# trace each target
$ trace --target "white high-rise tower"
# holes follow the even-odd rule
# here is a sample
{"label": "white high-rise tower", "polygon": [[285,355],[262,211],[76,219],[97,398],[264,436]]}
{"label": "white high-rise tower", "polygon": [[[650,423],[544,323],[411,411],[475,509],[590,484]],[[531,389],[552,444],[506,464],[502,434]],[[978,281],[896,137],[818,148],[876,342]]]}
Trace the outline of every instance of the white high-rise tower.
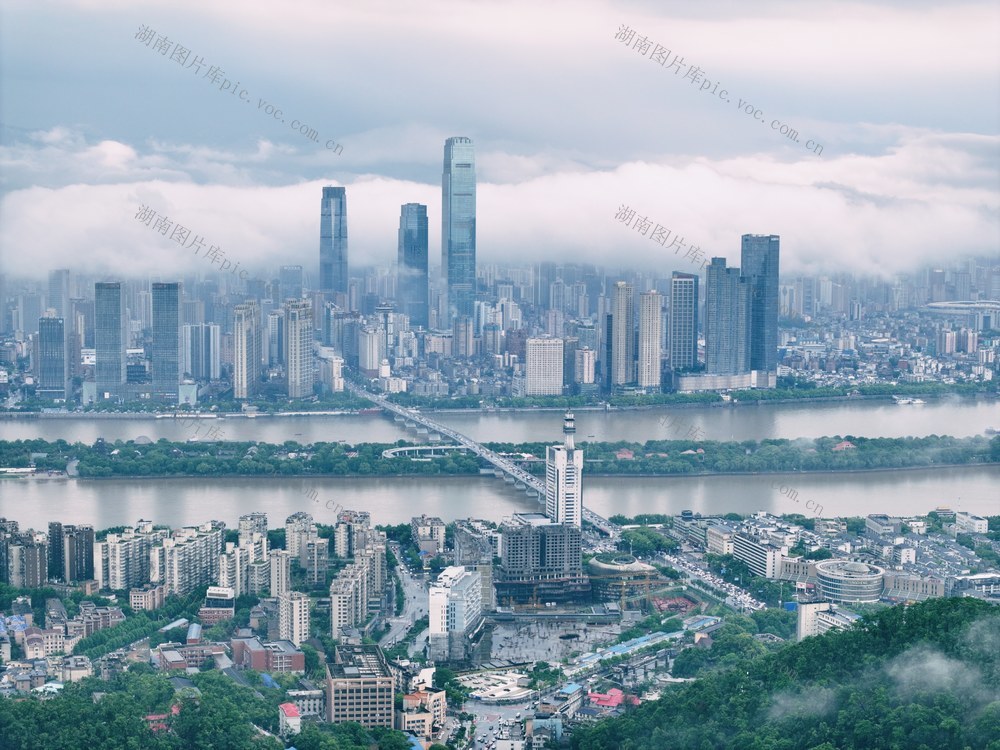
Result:
{"label": "white high-rise tower", "polygon": [[582,485],[583,451],[574,447],[575,425],[573,413],[566,413],[564,420],[563,432],[565,437],[564,445],[548,446],[546,461],[546,514],[554,523],[563,523],[577,527],[581,526],[583,511],[583,489]]}

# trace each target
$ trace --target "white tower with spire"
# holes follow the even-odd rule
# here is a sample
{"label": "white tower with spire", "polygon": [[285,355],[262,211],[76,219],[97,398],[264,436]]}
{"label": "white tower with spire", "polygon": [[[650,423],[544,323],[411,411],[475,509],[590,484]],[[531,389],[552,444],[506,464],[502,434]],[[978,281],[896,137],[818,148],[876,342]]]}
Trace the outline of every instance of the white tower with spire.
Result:
{"label": "white tower with spire", "polygon": [[583,508],[583,488],[582,484],[583,450],[574,447],[575,421],[572,413],[566,413],[563,424],[564,444],[547,447],[546,460],[546,514],[551,521],[580,527],[582,522]]}

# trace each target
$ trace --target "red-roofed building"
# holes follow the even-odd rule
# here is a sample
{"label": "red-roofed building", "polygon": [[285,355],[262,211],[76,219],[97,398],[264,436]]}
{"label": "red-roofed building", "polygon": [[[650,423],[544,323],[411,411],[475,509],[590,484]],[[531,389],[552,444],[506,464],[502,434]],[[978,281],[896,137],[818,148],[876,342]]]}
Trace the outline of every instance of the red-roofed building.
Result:
{"label": "red-roofed building", "polygon": [[839,443],[832,448],[832,451],[837,452],[857,448],[854,444],[846,440]]}
{"label": "red-roofed building", "polygon": [[632,705],[639,705],[640,701],[636,696],[628,696],[617,688],[612,688],[606,694],[598,693],[589,693],[588,698],[593,705],[605,708],[618,708],[623,702],[627,702]]}
{"label": "red-roofed building", "polygon": [[284,737],[295,735],[301,732],[301,718],[299,710],[295,704],[288,702],[279,705],[279,734]]}
{"label": "red-roofed building", "polygon": [[616,452],[616,458],[620,460],[634,460],[634,452],[626,448],[622,448]]}

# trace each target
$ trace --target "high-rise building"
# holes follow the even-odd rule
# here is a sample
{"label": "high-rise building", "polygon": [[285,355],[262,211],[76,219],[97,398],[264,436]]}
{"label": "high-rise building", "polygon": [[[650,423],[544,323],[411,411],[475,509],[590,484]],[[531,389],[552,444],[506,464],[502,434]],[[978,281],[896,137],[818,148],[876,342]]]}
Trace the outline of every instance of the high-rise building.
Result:
{"label": "high-rise building", "polygon": [[274,550],[269,554],[270,570],[270,595],[273,597],[278,597],[291,590],[291,570],[290,566],[291,560],[291,556],[287,550]]}
{"label": "high-rise building", "polygon": [[367,728],[378,727],[392,728],[396,680],[381,649],[374,645],[361,645],[353,646],[341,645],[336,648],[332,663],[327,663],[327,719],[330,723],[355,722]]}
{"label": "high-rise building", "polygon": [[[95,533],[93,527],[89,525],[66,525],[61,528],[62,536],[60,547],[61,558],[60,562],[61,574],[61,580],[67,583],[87,581],[94,579],[94,561]],[[50,567],[49,575],[54,575],[54,570]]]}
{"label": "high-rise building", "polygon": [[638,337],[637,383],[640,388],[659,391],[661,386],[662,298],[658,292],[651,290],[640,294]]}
{"label": "high-rise building", "polygon": [[174,530],[169,537],[158,540],[150,549],[150,580],[155,583],[163,583],[166,594],[184,596],[200,586],[212,584],[218,580],[221,554],[224,548],[225,525],[218,521],[211,521],[196,527],[186,527]]}
{"label": "high-rise building", "polygon": [[415,203],[402,204],[398,234],[397,271],[398,275],[397,290],[401,311],[409,317],[411,328],[429,327],[428,231],[427,206]]}
{"label": "high-rise building", "polygon": [[575,421],[572,413],[566,413],[563,424],[564,444],[546,447],[546,516],[554,522],[568,524],[578,527],[582,526],[583,506],[583,490],[582,477],[584,457],[582,449],[575,448]]}
{"label": "high-rise building", "polygon": [[476,287],[476,180],[474,146],[472,140],[466,137],[451,137],[445,141],[442,183],[442,272],[446,280],[449,309],[451,315],[473,316]]}
{"label": "high-rise building", "polygon": [[55,317],[68,318],[70,313],[69,303],[70,297],[70,273],[68,269],[57,269],[49,272],[48,279],[48,299],[47,306],[55,311]]}
{"label": "high-rise building", "polygon": [[303,398],[312,395],[314,379],[313,346],[314,331],[311,302],[303,299],[297,300],[289,299],[284,306],[285,332],[285,359],[287,382],[287,390],[289,398]]}
{"label": "high-rise building", "polygon": [[320,290],[332,296],[337,293],[348,294],[348,246],[346,188],[327,186],[322,189],[320,240]]}
{"label": "high-rise building", "polygon": [[458,660],[466,657],[467,635],[473,632],[482,620],[482,580],[479,572],[459,566],[449,566],[442,571],[437,580],[428,588],[428,604],[429,626],[428,657],[433,660]]}
{"label": "high-rise building", "polygon": [[237,399],[254,399],[258,393],[260,380],[262,333],[261,335],[260,310],[255,300],[235,305],[234,310],[233,335],[233,396]]}
{"label": "high-rise building", "polygon": [[282,301],[289,299],[299,299],[303,297],[303,267],[300,265],[282,265],[279,270],[279,279]]}
{"label": "high-rise building", "polygon": [[180,340],[181,336],[180,303],[180,284],[175,282],[170,283],[152,283],[152,343],[151,347],[152,381],[152,395],[154,400],[176,403],[178,399],[181,374]]}
{"label": "high-rise building", "polygon": [[574,382],[583,385],[589,385],[595,383],[596,351],[587,347],[576,349],[575,355]]}
{"label": "high-rise building", "polygon": [[304,593],[296,591],[285,591],[278,597],[279,609],[279,639],[291,641],[298,648],[310,635],[309,605],[310,601],[309,596]]}
{"label": "high-rise building", "polygon": [[267,316],[266,342],[267,350],[267,363],[272,367],[283,365],[285,361],[285,314],[283,309],[270,311]]}
{"label": "high-rise building", "polygon": [[95,286],[95,383],[98,399],[122,399],[125,395],[126,372],[127,320],[124,291],[120,282],[97,282]]}
{"label": "high-rise building", "polygon": [[64,318],[59,317],[43,317],[38,321],[36,374],[38,378],[36,388],[38,396],[51,399],[68,400],[72,397],[71,372],[70,368],[68,339],[66,335]]}
{"label": "high-rise building", "polygon": [[25,337],[36,333],[38,322],[43,312],[43,299],[41,294],[34,292],[29,292],[18,296],[17,301],[15,328],[23,333]]}
{"label": "high-rise building", "polygon": [[619,281],[613,285],[610,311],[608,315],[608,346],[610,354],[607,364],[610,387],[623,386],[635,382],[635,353],[634,300],[633,287],[630,283]]}
{"label": "high-rise building", "polygon": [[211,381],[218,380],[221,376],[221,337],[220,326],[213,324],[203,324],[183,325],[183,344],[182,351],[183,357],[182,372],[199,381]]}
{"label": "high-rise building", "polygon": [[750,301],[749,340],[749,360],[750,370],[776,372],[777,363],[779,298],[779,237],[775,235],[747,235],[741,237],[741,273],[749,285]]}
{"label": "high-rise building", "polygon": [[497,603],[504,606],[512,602],[560,602],[590,599],[590,580],[582,571],[581,529],[571,524],[553,522],[543,514],[526,513],[513,515],[501,524],[502,543],[500,573],[496,583]]}
{"label": "high-rise building", "polygon": [[670,362],[673,372],[694,368],[698,365],[697,350],[697,333],[698,295],[699,277],[693,274],[673,272],[671,279],[670,322]]}
{"label": "high-rise building", "polygon": [[549,395],[561,395],[563,384],[563,340],[559,338],[528,338],[526,342],[525,377],[525,387],[524,392],[526,396]]}
{"label": "high-rise building", "polygon": [[748,332],[750,308],[749,285],[741,276],[739,268],[727,267],[725,258],[714,257],[706,270],[705,332],[706,346],[705,364],[707,374],[739,374],[749,372]]}

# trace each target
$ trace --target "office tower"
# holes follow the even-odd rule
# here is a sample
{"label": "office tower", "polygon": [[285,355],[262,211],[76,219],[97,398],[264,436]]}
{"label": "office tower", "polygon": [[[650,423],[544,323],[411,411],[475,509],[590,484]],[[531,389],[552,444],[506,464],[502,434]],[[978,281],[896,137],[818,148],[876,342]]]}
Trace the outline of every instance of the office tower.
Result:
{"label": "office tower", "polygon": [[233,373],[233,397],[237,399],[252,399],[257,396],[260,384],[261,350],[262,340],[259,309],[255,300],[234,306],[233,339],[234,368]]}
{"label": "office tower", "polygon": [[303,267],[300,265],[282,265],[279,270],[279,279],[281,295],[281,301],[289,299],[299,299],[303,297]]}
{"label": "office tower", "polygon": [[501,563],[496,588],[498,606],[507,606],[511,603],[588,600],[590,596],[590,580],[582,571],[581,529],[571,524],[555,523],[540,513],[523,513],[504,520],[500,527],[502,536]]}
{"label": "office tower", "polygon": [[794,282],[795,294],[793,311],[800,317],[811,317],[815,315],[815,280],[810,277],[800,277]]}
{"label": "office tower", "polygon": [[724,258],[714,257],[706,270],[705,334],[706,344],[706,372],[710,374],[739,374],[749,372],[748,332],[750,308],[750,286],[741,276],[739,268],[727,267]]}
{"label": "office tower", "polygon": [[267,363],[272,367],[283,365],[285,361],[285,314],[283,309],[270,311],[267,316],[267,328],[266,332],[267,346]]}
{"label": "office tower", "polygon": [[564,444],[546,447],[546,514],[553,522],[569,524],[577,527],[581,527],[583,511],[583,494],[582,475],[584,458],[582,449],[575,448],[575,421],[572,413],[566,413],[563,424]]}
{"label": "office tower", "polygon": [[58,269],[49,272],[48,279],[48,299],[47,306],[55,311],[55,316],[65,318],[69,316],[70,282],[70,273],[68,269]]}
{"label": "office tower", "polygon": [[274,550],[269,554],[270,570],[270,596],[274,597],[278,597],[291,590],[291,556],[287,550]]}
{"label": "office tower", "polygon": [[219,325],[205,324],[183,325],[183,355],[182,372],[199,381],[215,381],[221,377],[221,334]]}
{"label": "office tower", "polygon": [[661,386],[662,299],[661,295],[655,291],[647,291],[640,294],[638,341],[637,374],[637,385],[642,388],[659,391]]}
{"label": "office tower", "polygon": [[33,292],[18,295],[17,314],[14,328],[21,331],[26,338],[37,332],[38,322],[43,312],[43,295]]}
{"label": "office tower", "polygon": [[398,247],[397,266],[398,282],[397,286],[400,311],[409,316],[411,328],[429,327],[428,229],[427,207],[423,204],[409,203],[402,206],[398,234]]}
{"label": "office tower", "polygon": [[779,295],[779,237],[775,235],[747,235],[741,237],[741,274],[748,281],[750,292],[749,348],[749,360],[750,370],[775,372],[777,365]]}
{"label": "office tower", "polygon": [[36,374],[38,378],[36,386],[36,394],[42,398],[70,400],[72,392],[69,351],[64,319],[60,317],[43,317],[38,321]]}
{"label": "office tower", "polygon": [[608,344],[609,354],[607,366],[610,377],[609,382],[612,388],[629,384],[635,381],[635,350],[633,286],[629,283],[619,280],[613,285],[610,311],[607,316],[608,324]]}
{"label": "office tower", "polygon": [[313,395],[314,372],[313,359],[313,345],[314,331],[312,313],[312,304],[307,300],[290,300],[284,304],[285,332],[285,357],[288,397],[293,398],[302,398]]}
{"label": "office tower", "polygon": [[127,320],[124,293],[121,282],[97,282],[95,286],[95,383],[98,399],[112,398],[117,399],[124,399],[126,375]]}
{"label": "office tower", "polygon": [[482,579],[479,572],[459,566],[449,566],[442,571],[437,580],[428,588],[428,615],[429,621],[428,658],[434,661],[461,660],[466,657],[467,635],[473,632],[482,620]]}
{"label": "office tower", "polygon": [[548,395],[561,395],[563,383],[563,340],[559,338],[530,338],[526,340],[525,387],[525,396]]}
{"label": "office tower", "polygon": [[474,146],[470,137],[451,137],[445,141],[442,183],[442,271],[447,283],[447,295],[450,315],[472,315],[476,288],[476,184]]}
{"label": "office tower", "polygon": [[355,722],[367,728],[380,727],[393,728],[393,721],[396,678],[381,649],[374,645],[341,645],[336,648],[334,656],[327,667],[326,703],[327,707],[327,719],[330,723]]}
{"label": "office tower", "polygon": [[670,360],[672,371],[677,371],[695,368],[698,364],[697,351],[697,337],[698,291],[699,279],[697,275],[678,272],[673,272],[671,279],[670,321],[669,325],[670,335]]}
{"label": "office tower", "polygon": [[332,297],[337,293],[348,294],[348,248],[346,188],[326,186],[322,189],[320,240],[320,290]]}
{"label": "office tower", "polygon": [[152,283],[152,399],[177,403],[181,376],[180,345],[181,324],[180,317],[180,283]]}
{"label": "office tower", "polygon": [[278,596],[279,608],[279,639],[291,641],[297,648],[310,637],[309,609],[310,599],[306,594],[296,591],[287,591]]}

